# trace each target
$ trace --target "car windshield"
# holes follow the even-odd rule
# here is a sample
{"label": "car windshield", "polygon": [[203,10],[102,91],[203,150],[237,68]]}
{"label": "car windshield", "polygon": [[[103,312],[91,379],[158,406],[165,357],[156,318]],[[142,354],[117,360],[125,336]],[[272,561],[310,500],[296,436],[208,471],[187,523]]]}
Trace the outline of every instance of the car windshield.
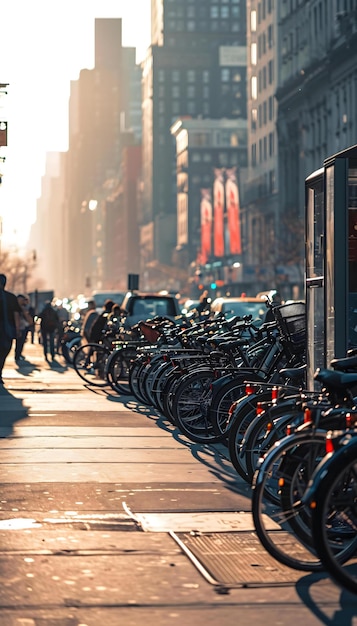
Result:
{"label": "car windshield", "polygon": [[222,311],[226,317],[238,316],[242,317],[246,315],[252,315],[253,320],[258,318],[263,319],[266,312],[266,308],[264,303],[256,302],[227,302],[222,304]]}
{"label": "car windshield", "polygon": [[157,316],[175,316],[176,312],[174,309],[174,305],[171,298],[164,298],[146,297],[144,298],[134,298],[132,309],[132,315],[138,315],[143,317],[143,319],[150,318]]}

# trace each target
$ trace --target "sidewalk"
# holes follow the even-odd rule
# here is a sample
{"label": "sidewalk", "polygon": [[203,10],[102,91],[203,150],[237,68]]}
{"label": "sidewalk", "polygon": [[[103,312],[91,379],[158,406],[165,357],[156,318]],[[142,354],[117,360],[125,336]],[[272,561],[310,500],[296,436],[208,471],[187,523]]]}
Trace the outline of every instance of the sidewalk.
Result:
{"label": "sidewalk", "polygon": [[255,536],[250,513],[250,488],[237,477],[222,446],[199,446],[188,441],[171,425],[149,408],[138,404],[133,397],[121,397],[107,389],[86,389],[76,373],[59,358],[57,364],[45,363],[39,344],[25,344],[24,353],[30,364],[18,368],[9,356],[4,371],[5,388],[0,393],[1,500],[0,507],[1,568],[0,609],[0,626],[136,626],[145,621],[147,626],[165,626],[171,623],[226,626],[249,626],[253,624],[288,625],[292,621],[306,625],[327,624],[335,625],[357,624],[357,603],[355,597],[339,589],[326,576],[293,571],[280,565],[263,550]]}

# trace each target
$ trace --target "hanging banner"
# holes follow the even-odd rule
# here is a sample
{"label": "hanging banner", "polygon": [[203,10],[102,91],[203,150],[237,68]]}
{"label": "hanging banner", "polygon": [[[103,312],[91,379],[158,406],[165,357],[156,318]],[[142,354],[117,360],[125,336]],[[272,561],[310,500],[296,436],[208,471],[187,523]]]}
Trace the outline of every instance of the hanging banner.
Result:
{"label": "hanging banner", "polygon": [[212,195],[210,189],[201,189],[201,202],[200,206],[201,224],[201,264],[206,264],[212,252],[211,240],[212,236]]}
{"label": "hanging banner", "polygon": [[215,168],[215,177],[213,185],[214,209],[214,257],[221,257],[225,255],[224,242],[224,183],[223,179],[224,173],[224,169],[220,168]]}
{"label": "hanging banner", "polygon": [[236,168],[232,168],[226,170],[226,186],[225,184],[227,213],[229,236],[229,250],[230,254],[241,254],[242,250],[241,243],[240,209],[239,200],[239,192],[236,172]]}

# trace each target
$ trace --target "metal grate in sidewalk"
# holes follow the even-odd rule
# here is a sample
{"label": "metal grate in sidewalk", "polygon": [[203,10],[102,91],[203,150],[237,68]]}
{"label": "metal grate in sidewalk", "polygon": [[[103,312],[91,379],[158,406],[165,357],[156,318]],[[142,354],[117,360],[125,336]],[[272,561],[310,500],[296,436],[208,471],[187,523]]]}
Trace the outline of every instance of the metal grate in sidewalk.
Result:
{"label": "metal grate in sidewalk", "polygon": [[293,584],[301,578],[301,572],[286,567],[271,557],[253,532],[234,532],[203,533],[189,532],[169,532],[172,537],[203,575],[210,583],[224,588],[235,587],[282,585]]}

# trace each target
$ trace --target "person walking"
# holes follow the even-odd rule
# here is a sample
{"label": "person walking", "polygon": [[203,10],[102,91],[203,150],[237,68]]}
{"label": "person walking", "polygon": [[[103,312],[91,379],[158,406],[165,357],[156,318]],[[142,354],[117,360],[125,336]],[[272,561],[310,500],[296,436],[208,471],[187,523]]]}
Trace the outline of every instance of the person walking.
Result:
{"label": "person walking", "polygon": [[53,307],[50,302],[47,302],[44,307],[42,311],[39,315],[40,321],[40,325],[41,339],[43,347],[44,355],[47,362],[49,360],[48,355],[50,352],[52,360],[55,360],[55,335],[58,330],[59,324],[59,319],[57,311]]}
{"label": "person walking", "polygon": [[81,331],[82,343],[89,343],[90,339],[90,335],[91,329],[94,323],[97,319],[99,315],[96,309],[96,304],[95,300],[88,300],[88,306],[87,311],[84,316],[81,326]]}
{"label": "person walking", "polygon": [[6,274],[0,274],[0,385],[4,384],[2,376],[3,368],[7,357],[11,349],[12,343],[14,339],[20,336],[20,317],[21,309],[16,295],[5,290],[7,279]]}
{"label": "person walking", "polygon": [[29,312],[29,299],[24,295],[20,294],[16,297],[21,308],[19,324],[21,333],[16,337],[15,350],[15,361],[18,365],[20,362],[26,360],[22,353],[29,327],[33,324],[33,319]]}
{"label": "person walking", "polygon": [[56,344],[55,348],[57,355],[60,351],[60,347],[62,338],[64,334],[65,327],[68,323],[70,319],[69,311],[64,307],[62,301],[54,308],[57,312],[59,320],[59,324],[55,338],[56,340]]}

